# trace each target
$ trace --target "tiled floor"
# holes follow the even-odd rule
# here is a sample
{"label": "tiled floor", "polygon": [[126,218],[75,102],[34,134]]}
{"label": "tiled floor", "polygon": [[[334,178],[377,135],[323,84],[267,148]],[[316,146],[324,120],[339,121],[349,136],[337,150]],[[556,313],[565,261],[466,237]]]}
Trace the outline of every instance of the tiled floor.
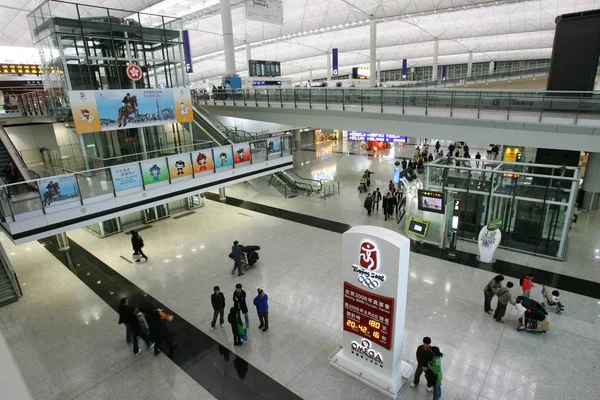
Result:
{"label": "tiled floor", "polygon": [[[306,400],[380,399],[384,397],[328,366],[327,358],[341,342],[341,234],[210,201],[187,218],[162,220],[143,232],[149,262],[131,265],[119,256],[131,257],[129,237],[122,233],[102,240],[81,229],[69,232],[69,237],[109,266],[227,348]],[[600,301],[564,291],[561,298],[568,308],[562,316],[551,314],[551,330],[542,336],[516,331],[518,314],[509,306],[506,324],[499,324],[482,311],[482,289],[493,273],[411,252],[404,348],[404,357],[414,361],[414,350],[422,337],[428,334],[443,352],[443,396],[445,400],[497,399],[591,400],[597,398],[597,361],[600,356]],[[137,360],[123,341],[123,329],[116,324],[116,314],[38,244],[5,247],[24,284],[25,298],[0,310],[0,326],[23,372],[32,391],[36,399],[89,398],[203,398],[209,394],[163,356],[153,357],[146,353]],[[326,200],[307,198],[284,199],[258,194],[251,189],[227,188],[229,196],[251,196],[254,201],[351,224],[372,224],[395,228],[395,223],[386,223],[381,216],[366,218],[354,187],[355,176],[367,167],[375,171],[376,184],[385,185],[391,161],[332,155],[327,160],[309,161],[307,173],[335,160],[340,181],[347,182],[340,197]],[[229,306],[234,285],[240,281],[251,297],[258,286],[265,289],[270,299],[270,331],[258,332],[256,312],[251,309],[250,341],[241,348],[234,347],[229,329],[209,330],[212,313],[209,300],[213,285],[221,285]],[[233,240],[261,246],[259,263],[241,278],[230,275],[231,263],[227,257]],[[417,389],[403,388],[401,399],[429,399],[423,385]],[[135,388],[153,393],[156,397],[135,397]],[[534,291],[534,299],[541,300],[539,293]]]}

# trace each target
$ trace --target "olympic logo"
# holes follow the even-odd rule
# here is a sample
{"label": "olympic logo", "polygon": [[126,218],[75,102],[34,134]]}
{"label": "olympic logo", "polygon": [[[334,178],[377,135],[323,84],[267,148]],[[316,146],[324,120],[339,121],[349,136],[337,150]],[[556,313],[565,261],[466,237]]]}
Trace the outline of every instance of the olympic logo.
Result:
{"label": "olympic logo", "polygon": [[372,290],[377,288],[380,286],[380,282],[376,280],[374,280],[368,277],[362,276],[364,275],[358,275],[357,279],[363,286],[367,287]]}

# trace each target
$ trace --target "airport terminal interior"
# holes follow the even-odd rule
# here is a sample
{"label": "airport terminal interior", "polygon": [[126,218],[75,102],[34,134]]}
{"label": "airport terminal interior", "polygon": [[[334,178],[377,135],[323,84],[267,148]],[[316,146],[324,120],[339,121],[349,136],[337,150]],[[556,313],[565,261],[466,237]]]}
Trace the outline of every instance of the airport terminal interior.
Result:
{"label": "airport terminal interior", "polygon": [[468,0],[204,0],[66,1],[0,2],[0,372],[0,398],[14,400],[196,399],[333,400],[394,399],[473,400],[597,400],[600,345],[600,13],[599,0],[472,1]]}

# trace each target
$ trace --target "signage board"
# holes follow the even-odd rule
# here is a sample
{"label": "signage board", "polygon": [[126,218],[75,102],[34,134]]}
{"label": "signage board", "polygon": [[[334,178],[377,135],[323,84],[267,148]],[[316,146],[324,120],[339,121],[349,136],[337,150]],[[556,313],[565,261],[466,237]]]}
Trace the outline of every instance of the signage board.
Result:
{"label": "signage board", "polygon": [[338,54],[339,54],[338,50],[339,49],[336,48],[332,49],[332,75],[334,76],[338,76],[339,72],[338,68],[339,68]]}
{"label": "signage board", "polygon": [[367,141],[374,141],[396,143],[406,143],[408,137],[392,134],[388,134],[371,132],[349,131],[348,134],[348,140]]}
{"label": "signage board", "polygon": [[283,24],[283,0],[245,0],[245,9],[246,19],[275,24]]}
{"label": "signage board", "polygon": [[187,30],[183,30],[183,44],[184,56],[186,68],[186,73],[190,74],[193,73],[193,66],[190,46],[189,35],[189,31]]}
{"label": "signage board", "polygon": [[342,269],[343,289],[343,347],[332,359],[330,363],[347,374],[367,383],[384,393],[397,394],[405,379],[413,369],[410,364],[402,360],[402,352],[407,294],[408,271],[410,250],[410,240],[396,232],[383,228],[371,226],[356,226],[343,234],[343,264]]}
{"label": "signage board", "polygon": [[139,163],[133,163],[129,164],[124,164],[116,166],[111,167],[111,173],[114,189],[117,192],[124,190],[136,188],[142,188],[143,184],[142,175],[140,168]]}
{"label": "signage board", "polygon": [[190,92],[189,88],[176,88],[172,89],[135,89],[88,91],[69,91],[69,96],[76,132],[80,134],[178,123],[193,122],[193,116]]}
{"label": "signage board", "polygon": [[435,213],[444,214],[445,210],[445,196],[443,192],[432,191],[428,190],[424,190],[418,189],[418,209],[422,211],[434,212]]}
{"label": "signage board", "polygon": [[275,61],[253,60],[249,60],[249,77],[274,77],[281,76],[281,69],[280,62]]}

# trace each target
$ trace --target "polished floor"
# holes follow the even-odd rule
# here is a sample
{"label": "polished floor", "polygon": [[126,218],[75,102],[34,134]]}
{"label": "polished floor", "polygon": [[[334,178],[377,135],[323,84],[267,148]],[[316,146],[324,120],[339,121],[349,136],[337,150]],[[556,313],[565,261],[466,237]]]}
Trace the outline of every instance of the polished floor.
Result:
{"label": "polished floor", "polygon": [[[314,151],[305,171],[335,165],[342,188],[342,196],[327,199],[305,198],[284,199],[259,193],[251,187],[228,188],[226,193],[235,198],[252,197],[253,204],[266,204],[273,209],[244,207],[242,201],[225,204],[207,200],[206,206],[183,218],[162,220],[142,232],[150,260],[146,263],[132,264],[129,236],[121,233],[101,240],[82,229],[67,233],[85,262],[96,264],[107,276],[96,281],[83,270],[79,278],[55,256],[50,241],[17,246],[3,242],[24,286],[25,298],[0,310],[0,327],[35,399],[72,399],[147,398],[155,399],[252,398],[241,395],[208,392],[189,366],[161,355],[155,358],[148,351],[135,358],[123,340],[124,333],[109,302],[98,296],[102,289],[91,289],[118,280],[128,288],[151,296],[189,324],[184,331],[195,330],[215,342],[207,347],[230,351],[230,360],[238,357],[269,377],[254,389],[280,386],[303,399],[380,399],[384,397],[328,366],[327,357],[341,344],[341,233],[343,226],[368,223],[395,229],[395,223],[384,222],[382,216],[365,217],[355,191],[356,176],[368,166],[382,186],[388,181],[389,160],[331,154],[321,160]],[[497,273],[411,251],[404,357],[414,361],[414,350],[422,337],[428,334],[444,353],[443,399],[447,400],[580,399],[597,399],[597,360],[600,355],[600,301],[562,289],[562,299],[568,309],[562,316],[551,314],[551,329],[547,334],[537,335],[516,331],[517,312],[509,306],[506,324],[499,324],[482,311],[482,287]],[[270,331],[257,331],[258,319],[252,308],[249,342],[240,348],[234,347],[229,329],[209,330],[212,312],[209,300],[213,285],[221,285],[229,307],[232,290],[240,281],[251,298],[259,286],[270,295]],[[230,275],[231,262],[227,257],[232,240],[261,245],[259,264],[240,278]],[[191,357],[219,369],[225,366],[214,350],[200,354],[197,347],[188,349]],[[423,385],[415,389],[403,388],[399,399],[430,399]],[[567,276],[586,275],[585,267],[569,261],[573,268],[556,271]],[[514,264],[528,267],[520,255],[506,254]],[[320,219],[333,221],[324,229],[315,227]],[[592,232],[592,221],[574,227]],[[238,380],[233,369],[221,373]],[[295,221],[297,213],[313,217]],[[236,381],[241,387],[250,381]]]}

